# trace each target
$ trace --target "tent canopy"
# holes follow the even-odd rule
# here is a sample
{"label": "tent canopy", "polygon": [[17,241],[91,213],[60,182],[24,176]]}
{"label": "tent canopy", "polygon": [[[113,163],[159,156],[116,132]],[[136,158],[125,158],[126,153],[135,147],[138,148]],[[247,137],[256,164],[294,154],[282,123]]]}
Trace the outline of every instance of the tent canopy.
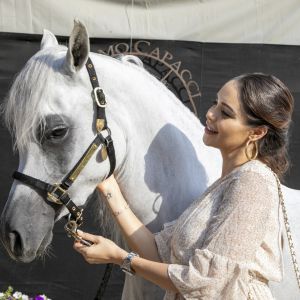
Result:
{"label": "tent canopy", "polygon": [[74,18],[78,18],[86,24],[91,37],[114,38],[138,38],[172,40],[180,40],[208,42],[280,44],[300,45],[300,7],[299,0],[274,1],[270,0],[250,0],[246,1],[236,0],[132,0],[65,0],[61,1],[43,0],[0,0],[0,31],[5,32],[33,33],[41,34],[44,28],[48,29],[57,35],[69,36]]}

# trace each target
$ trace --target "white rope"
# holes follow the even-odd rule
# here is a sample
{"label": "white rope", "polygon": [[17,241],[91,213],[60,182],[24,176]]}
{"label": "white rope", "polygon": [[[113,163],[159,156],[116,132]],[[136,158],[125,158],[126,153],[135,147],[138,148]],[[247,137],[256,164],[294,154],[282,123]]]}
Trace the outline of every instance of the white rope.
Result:
{"label": "white rope", "polygon": [[130,28],[130,53],[132,53],[132,44],[133,36],[133,32],[131,24],[133,11],[134,5],[134,0],[131,1],[131,6],[130,21],[129,20]]}
{"label": "white rope", "polygon": [[132,45],[133,35],[132,22],[131,24],[132,20],[134,4],[134,0],[131,0],[131,4],[130,15],[129,17],[128,8],[128,4],[130,3],[126,4],[125,9],[127,19],[130,32],[130,40],[129,51],[128,55],[129,54],[132,52]]}

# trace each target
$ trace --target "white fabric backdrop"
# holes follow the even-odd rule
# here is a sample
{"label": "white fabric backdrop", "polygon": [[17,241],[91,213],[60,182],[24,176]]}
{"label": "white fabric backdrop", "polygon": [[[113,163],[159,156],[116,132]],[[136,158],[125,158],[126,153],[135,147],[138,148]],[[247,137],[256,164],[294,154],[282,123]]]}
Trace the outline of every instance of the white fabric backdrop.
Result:
{"label": "white fabric backdrop", "polygon": [[41,34],[43,29],[47,28],[57,35],[70,35],[73,19],[77,17],[86,24],[91,37],[124,38],[130,38],[131,32],[134,38],[200,41],[205,42],[252,43],[263,43],[300,45],[300,0],[173,0],[134,0],[134,6],[132,10],[132,0],[0,0],[0,31],[5,32],[35,33]]}

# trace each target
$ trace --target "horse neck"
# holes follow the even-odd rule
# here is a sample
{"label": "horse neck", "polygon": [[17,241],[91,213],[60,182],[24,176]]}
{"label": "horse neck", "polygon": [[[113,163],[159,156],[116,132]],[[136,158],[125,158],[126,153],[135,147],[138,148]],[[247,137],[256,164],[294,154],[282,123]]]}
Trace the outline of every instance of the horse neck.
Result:
{"label": "horse neck", "polygon": [[[113,83],[107,78],[103,78],[103,86],[109,100],[107,111],[108,123],[115,123],[124,133],[126,144],[126,150],[124,156],[115,173],[124,195],[130,203],[134,210],[144,223],[148,224],[157,217],[153,210],[153,205],[157,205],[158,211],[162,204],[168,207],[163,210],[169,212],[168,220],[177,217],[176,212],[168,209],[177,201],[177,210],[181,211],[189,204],[184,199],[194,200],[206,187],[209,181],[206,170],[206,162],[199,162],[200,152],[205,161],[207,149],[203,144],[202,139],[203,127],[198,119],[165,87],[146,72],[135,67],[126,66],[116,62],[116,66],[109,66],[111,72],[114,67],[118,68],[114,77],[118,79]],[[167,221],[166,216],[162,216],[162,220],[158,220],[156,226],[161,226],[161,222]],[[105,74],[105,65],[99,66],[99,73]],[[183,197],[181,204],[176,197]],[[116,141],[116,150],[118,147],[118,141]]]}
{"label": "horse neck", "polygon": [[[145,155],[148,150],[150,144],[156,139],[160,142],[164,143],[166,136],[158,134],[167,126],[175,128],[190,139],[197,142],[197,146],[204,147],[201,137],[204,131],[204,128],[197,117],[187,108],[162,84],[142,68],[130,65],[126,66],[118,62],[118,67],[123,67],[122,76],[118,78],[118,84],[113,83],[108,91],[113,95],[110,97],[112,103],[108,105],[109,113],[114,122],[121,126],[127,141],[127,146],[131,151],[126,155],[131,154],[135,156],[137,152]],[[176,147],[184,149],[186,145],[179,143]],[[121,91],[118,95],[115,91]],[[136,78],[130,80],[127,78]],[[121,73],[117,70],[118,75]],[[177,133],[172,134],[177,135]]]}

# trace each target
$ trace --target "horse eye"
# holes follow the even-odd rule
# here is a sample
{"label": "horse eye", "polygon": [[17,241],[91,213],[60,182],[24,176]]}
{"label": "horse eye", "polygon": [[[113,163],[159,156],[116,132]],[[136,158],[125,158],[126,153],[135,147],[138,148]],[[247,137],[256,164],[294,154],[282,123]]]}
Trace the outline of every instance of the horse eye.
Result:
{"label": "horse eye", "polygon": [[45,137],[50,140],[51,139],[60,139],[66,136],[67,132],[68,132],[68,128],[66,127],[59,127],[52,129],[45,133]]}

